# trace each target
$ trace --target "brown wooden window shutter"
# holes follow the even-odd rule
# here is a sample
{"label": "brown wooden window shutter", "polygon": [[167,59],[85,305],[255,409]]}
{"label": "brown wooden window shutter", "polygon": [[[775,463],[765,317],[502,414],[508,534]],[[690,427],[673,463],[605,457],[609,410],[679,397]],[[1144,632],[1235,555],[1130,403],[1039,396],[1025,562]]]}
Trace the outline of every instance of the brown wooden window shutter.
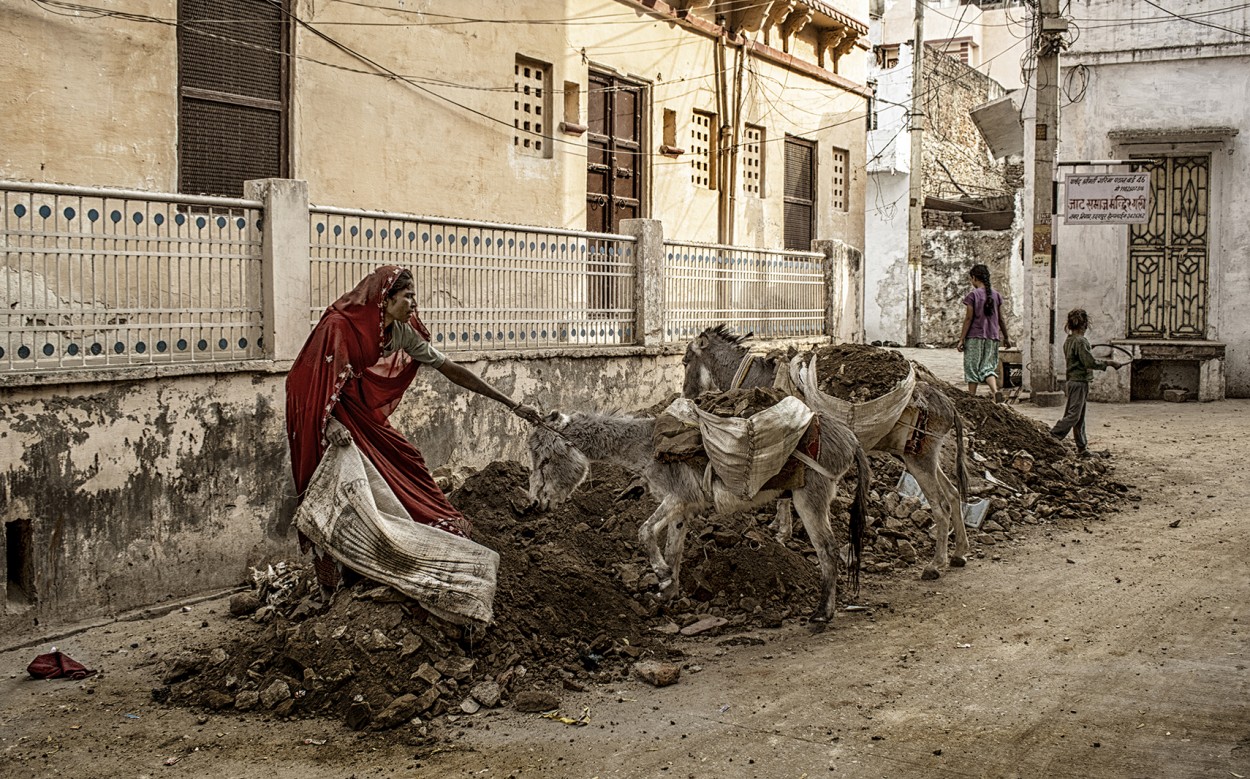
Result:
{"label": "brown wooden window shutter", "polygon": [[815,206],[815,143],[795,138],[787,138],[785,142],[784,201],[784,248],[806,251],[810,250],[814,232]]}
{"label": "brown wooden window shutter", "polygon": [[242,195],[244,180],[286,176],[286,92],[288,19],[282,8],[273,3],[254,0],[178,0],[179,115],[178,119],[179,191],[190,194],[205,194],[237,197]]}

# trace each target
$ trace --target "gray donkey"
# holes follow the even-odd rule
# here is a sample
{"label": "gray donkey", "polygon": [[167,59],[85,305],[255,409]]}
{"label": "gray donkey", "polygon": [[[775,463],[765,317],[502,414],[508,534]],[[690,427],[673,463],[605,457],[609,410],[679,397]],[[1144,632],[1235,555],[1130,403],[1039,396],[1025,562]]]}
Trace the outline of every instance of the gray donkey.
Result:
{"label": "gray donkey", "polygon": [[[727,514],[773,503],[784,491],[763,490],[752,499],[742,500],[716,478],[706,485],[704,468],[685,462],[661,462],[654,458],[653,435],[656,419],[614,414],[553,412],[528,437],[531,462],[530,505],[542,511],[568,498],[588,474],[590,461],[610,461],[642,478],[660,506],[639,528],[639,539],[659,580],[661,600],[667,600],[680,591],[680,571],[688,520],[713,510]],[[849,578],[857,591],[870,470],[864,451],[850,429],[837,419],[818,414],[820,454],[816,458],[820,471],[804,465],[804,486],[792,490],[793,501],[817,554],[821,577],[821,598],[811,619],[820,623],[832,619],[836,608],[837,548],[829,517],[829,507],[841,477],[854,462],[859,470],[855,496],[851,506]]]}
{"label": "gray donkey", "polygon": [[[911,402],[904,410],[892,429],[871,448],[897,457],[914,478],[933,508],[936,543],[932,560],[922,572],[922,579],[936,579],[947,566],[964,567],[969,549],[962,509],[967,487],[962,421],[953,403],[940,389],[925,381],[919,381]],[[703,391],[774,386],[779,370],[788,372],[788,364],[775,364],[759,357],[748,363],[748,348],[743,344],[751,335],[734,335],[724,324],[706,329],[689,344],[684,355],[685,374],[683,396],[694,399]],[[941,451],[951,431],[956,436],[956,482],[952,483],[941,467]],[[779,538],[789,534],[790,517],[788,506],[782,505],[778,509]],[[948,557],[947,539],[952,526],[955,534],[955,552]]]}

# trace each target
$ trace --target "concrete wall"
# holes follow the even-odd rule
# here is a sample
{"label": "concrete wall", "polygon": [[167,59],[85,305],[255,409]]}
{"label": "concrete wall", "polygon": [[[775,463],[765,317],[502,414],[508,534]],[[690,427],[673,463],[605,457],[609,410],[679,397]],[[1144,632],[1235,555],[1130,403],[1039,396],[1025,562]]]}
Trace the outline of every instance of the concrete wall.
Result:
{"label": "concrete wall", "polygon": [[1005,94],[1003,88],[990,78],[952,58],[927,51],[924,63],[926,96],[923,101],[926,123],[923,138],[923,195],[949,199],[980,198],[1014,194],[1007,181],[1005,163],[994,159],[987,144],[971,117],[972,109]]}
{"label": "concrete wall", "polygon": [[[1027,21],[1031,11],[1023,5],[985,9],[972,5],[963,5],[957,0],[929,0],[925,11],[924,40],[929,42],[963,38],[969,38],[976,47],[971,65],[1009,90],[1022,87],[1020,59],[1027,49]],[[896,45],[913,38],[914,22],[914,0],[885,0],[885,12],[881,21],[881,44]]]}
{"label": "concrete wall", "polygon": [[[0,634],[11,640],[66,622],[93,618],[244,582],[250,565],[299,555],[290,521],[294,501],[284,423],[284,373],[266,371],[164,377],[158,379],[0,388],[0,521],[30,523],[34,602],[28,604],[12,586],[0,607]],[[496,359],[465,364],[511,395],[548,408],[570,406],[636,409],[649,406],[680,390],[680,355],[654,351],[627,356],[547,357],[543,359]],[[391,421],[421,449],[433,469],[445,464],[479,467],[499,458],[525,461],[526,425],[501,406],[453,386],[435,371],[422,370]]]}
{"label": "concrete wall", "polygon": [[[1081,101],[1064,106],[1060,130],[1059,160],[1123,158],[1132,154],[1211,153],[1209,244],[1209,339],[1227,343],[1227,395],[1234,397],[1250,397],[1250,322],[1240,311],[1250,295],[1250,225],[1243,212],[1244,193],[1250,182],[1250,41],[1226,32],[1177,21],[1159,23],[1119,24],[1086,30],[1076,46],[1063,60],[1064,67],[1087,66],[1089,84]],[[1092,317],[1090,338],[1095,342],[1124,337],[1126,328],[1127,226],[1076,227],[1058,225],[1058,313],[1084,306]],[[1148,18],[1164,15],[1141,1],[1087,0],[1073,4],[1072,14],[1090,18]],[[1250,8],[1222,13],[1218,24],[1236,29],[1250,27]],[[1181,15],[1204,9],[1206,4],[1192,0],[1169,5],[1169,9]],[[1107,389],[1122,396],[1121,387]]]}

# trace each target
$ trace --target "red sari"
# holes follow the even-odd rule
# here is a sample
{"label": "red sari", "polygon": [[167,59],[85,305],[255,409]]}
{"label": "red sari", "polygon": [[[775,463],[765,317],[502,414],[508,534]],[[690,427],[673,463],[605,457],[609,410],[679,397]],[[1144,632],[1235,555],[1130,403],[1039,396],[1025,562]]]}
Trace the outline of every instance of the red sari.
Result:
{"label": "red sari", "polygon": [[[293,364],[286,380],[288,440],[297,495],[302,498],[328,445],[325,434],[331,415],[349,431],[356,446],[375,466],[414,521],[467,537],[468,522],[450,503],[433,478],[420,452],[387,420],[417,373],[419,365],[403,350],[383,357],[386,335],[383,328],[386,295],[402,269],[396,266],[381,266],[326,310]],[[408,321],[427,340],[429,331],[414,313]],[[301,536],[302,547],[308,542]]]}

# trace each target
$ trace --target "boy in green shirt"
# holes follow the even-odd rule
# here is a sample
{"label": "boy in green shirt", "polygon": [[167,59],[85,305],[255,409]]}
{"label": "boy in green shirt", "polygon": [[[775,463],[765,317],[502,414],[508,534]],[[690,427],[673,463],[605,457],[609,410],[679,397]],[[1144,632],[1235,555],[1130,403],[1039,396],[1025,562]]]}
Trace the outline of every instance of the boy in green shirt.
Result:
{"label": "boy in green shirt", "polygon": [[1091,347],[1085,335],[1089,322],[1087,311],[1077,308],[1068,313],[1065,328],[1069,334],[1063,346],[1066,362],[1066,405],[1064,414],[1051,430],[1051,434],[1059,439],[1065,438],[1069,430],[1073,433],[1079,456],[1087,456],[1086,419],[1086,409],[1090,384],[1094,370],[1117,369],[1122,366],[1119,362],[1095,360],[1091,352]]}

